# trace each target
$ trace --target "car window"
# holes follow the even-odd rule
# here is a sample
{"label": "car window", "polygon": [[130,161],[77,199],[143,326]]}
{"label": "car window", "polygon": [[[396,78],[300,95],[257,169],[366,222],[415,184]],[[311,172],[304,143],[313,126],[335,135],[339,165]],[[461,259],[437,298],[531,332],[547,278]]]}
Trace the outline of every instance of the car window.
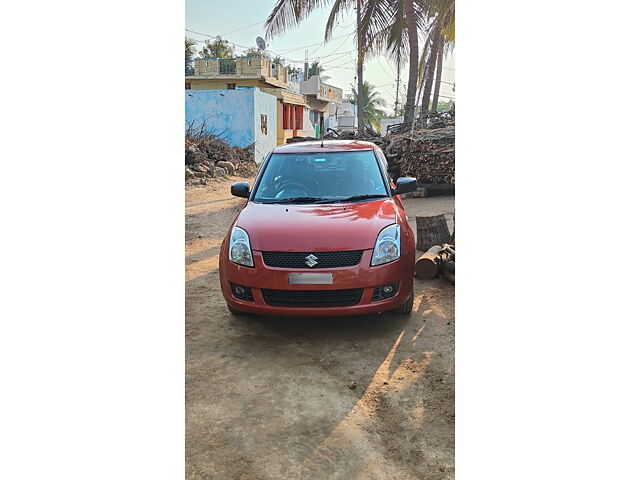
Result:
{"label": "car window", "polygon": [[337,201],[357,196],[373,196],[377,197],[388,196],[384,181],[374,151],[291,154],[272,154],[258,183],[253,201],[277,203],[278,200],[284,200],[311,197],[316,201],[326,200]]}

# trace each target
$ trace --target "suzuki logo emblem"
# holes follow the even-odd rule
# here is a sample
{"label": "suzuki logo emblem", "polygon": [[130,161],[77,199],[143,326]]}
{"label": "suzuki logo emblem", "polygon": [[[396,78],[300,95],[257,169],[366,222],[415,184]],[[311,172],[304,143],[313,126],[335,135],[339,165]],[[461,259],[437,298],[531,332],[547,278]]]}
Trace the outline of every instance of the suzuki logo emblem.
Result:
{"label": "suzuki logo emblem", "polygon": [[311,254],[306,257],[305,256],[306,261],[305,263],[310,267],[312,267],[318,264],[317,259],[318,259],[315,255]]}

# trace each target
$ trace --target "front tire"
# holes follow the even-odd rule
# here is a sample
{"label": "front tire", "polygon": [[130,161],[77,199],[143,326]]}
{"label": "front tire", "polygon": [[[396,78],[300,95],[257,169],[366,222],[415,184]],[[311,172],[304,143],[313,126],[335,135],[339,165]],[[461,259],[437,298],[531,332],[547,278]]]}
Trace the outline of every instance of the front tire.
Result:
{"label": "front tire", "polygon": [[414,291],[412,287],[411,295],[408,300],[394,310],[394,312],[399,313],[404,315],[408,315],[412,312],[414,300]]}
{"label": "front tire", "polygon": [[233,316],[243,316],[248,314],[245,312],[240,311],[234,308],[227,304],[228,309]]}

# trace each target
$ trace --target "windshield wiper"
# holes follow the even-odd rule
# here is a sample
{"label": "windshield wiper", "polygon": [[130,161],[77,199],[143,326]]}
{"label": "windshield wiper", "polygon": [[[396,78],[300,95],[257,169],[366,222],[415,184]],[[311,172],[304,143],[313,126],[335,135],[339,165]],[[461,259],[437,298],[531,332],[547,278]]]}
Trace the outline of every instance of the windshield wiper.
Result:
{"label": "windshield wiper", "polygon": [[280,199],[277,199],[273,201],[262,202],[262,203],[277,204],[300,203],[311,203],[326,200],[325,198],[319,197],[302,196],[300,197],[296,197]]}
{"label": "windshield wiper", "polygon": [[387,198],[388,196],[384,194],[366,194],[362,195],[356,195],[340,199],[329,200],[325,203],[333,203],[348,202],[368,199],[381,198]]}

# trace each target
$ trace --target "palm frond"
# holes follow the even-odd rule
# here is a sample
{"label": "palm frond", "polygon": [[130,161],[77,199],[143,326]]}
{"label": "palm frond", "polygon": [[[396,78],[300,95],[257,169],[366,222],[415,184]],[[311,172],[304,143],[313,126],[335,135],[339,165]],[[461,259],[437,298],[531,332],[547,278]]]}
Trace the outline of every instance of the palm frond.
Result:
{"label": "palm frond", "polygon": [[334,29],[337,24],[338,16],[342,17],[346,12],[353,8],[355,4],[355,0],[335,0],[335,1],[331,10],[328,17],[327,22],[325,29],[325,41],[330,39]]}
{"label": "palm frond", "polygon": [[318,8],[326,6],[332,0],[278,0],[272,11],[268,17],[264,25],[266,32],[265,34],[268,39],[283,33],[296,26],[312,12]]}

